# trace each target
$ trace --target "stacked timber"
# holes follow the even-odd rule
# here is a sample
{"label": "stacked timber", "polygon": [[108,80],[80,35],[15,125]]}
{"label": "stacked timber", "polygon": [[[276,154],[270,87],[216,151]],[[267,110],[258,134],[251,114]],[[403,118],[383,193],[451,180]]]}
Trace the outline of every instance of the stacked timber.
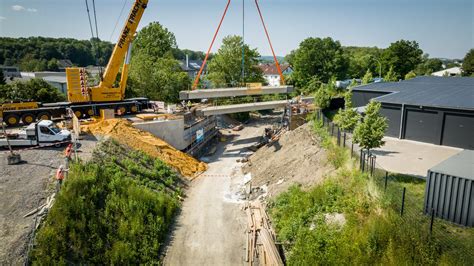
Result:
{"label": "stacked timber", "polygon": [[273,265],[277,266],[284,265],[275,243],[276,239],[275,233],[271,226],[270,220],[263,205],[259,201],[255,202],[248,202],[244,208],[247,214],[247,229],[246,262],[250,265]]}

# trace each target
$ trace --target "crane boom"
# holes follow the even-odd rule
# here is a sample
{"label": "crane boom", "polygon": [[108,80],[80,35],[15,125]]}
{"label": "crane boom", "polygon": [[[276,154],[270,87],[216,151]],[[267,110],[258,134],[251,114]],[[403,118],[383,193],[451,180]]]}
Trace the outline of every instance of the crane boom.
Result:
{"label": "crane boom", "polygon": [[135,34],[139,23],[141,19],[145,9],[147,6],[148,0],[136,0],[130,12],[127,20],[116,44],[108,64],[105,71],[101,82],[99,87],[112,87],[115,81],[121,67],[123,63],[127,52]]}
{"label": "crane boom", "polygon": [[[138,27],[140,21],[148,4],[148,0],[135,0],[116,44],[100,82],[98,85],[90,88],[87,87],[87,78],[85,74],[85,70],[78,68],[70,68],[66,70],[68,85],[68,101],[74,103],[88,103],[93,102],[97,103],[106,102],[115,102],[124,100],[126,83],[128,76],[128,66],[131,54],[131,44]],[[122,66],[122,73],[119,87],[114,87],[117,76]]]}

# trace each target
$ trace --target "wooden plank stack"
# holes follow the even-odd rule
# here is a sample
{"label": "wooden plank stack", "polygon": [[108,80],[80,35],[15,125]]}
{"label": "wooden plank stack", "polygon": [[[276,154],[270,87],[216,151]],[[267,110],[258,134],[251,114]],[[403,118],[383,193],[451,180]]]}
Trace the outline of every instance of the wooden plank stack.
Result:
{"label": "wooden plank stack", "polygon": [[266,265],[277,266],[284,265],[275,243],[276,237],[275,233],[271,226],[270,220],[265,210],[265,208],[260,202],[256,201],[257,202],[248,202],[244,208],[247,214],[248,229],[247,232],[246,261],[249,265]]}

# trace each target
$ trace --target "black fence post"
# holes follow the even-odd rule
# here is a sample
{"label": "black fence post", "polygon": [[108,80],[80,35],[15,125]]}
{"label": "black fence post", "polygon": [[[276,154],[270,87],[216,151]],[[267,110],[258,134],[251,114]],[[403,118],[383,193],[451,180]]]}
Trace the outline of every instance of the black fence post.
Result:
{"label": "black fence post", "polygon": [[386,171],[385,178],[384,191],[386,191],[388,182],[388,171]]}
{"label": "black fence post", "polygon": [[331,123],[331,136],[334,136],[334,123]]}
{"label": "black fence post", "polygon": [[[343,139],[343,146],[346,147],[346,133],[344,130]],[[352,158],[352,153],[351,156]]]}
{"label": "black fence post", "polygon": [[430,229],[430,235],[432,234],[434,221],[435,213],[435,211],[433,207],[431,210],[431,214]]}
{"label": "black fence post", "polygon": [[360,150],[359,165],[359,169],[362,169],[362,153],[363,155],[362,150]]}
{"label": "black fence post", "polygon": [[337,131],[337,145],[340,146],[341,146],[341,135],[340,132],[341,134],[340,129],[338,126]]}
{"label": "black fence post", "polygon": [[374,175],[375,171],[376,160],[376,156],[374,155],[372,155],[372,168],[371,175]]}
{"label": "black fence post", "polygon": [[354,145],[352,142],[351,147],[351,159],[353,156],[354,149]]}
{"label": "black fence post", "polygon": [[406,187],[404,187],[403,190],[402,199],[402,203],[400,213],[401,216],[403,216],[404,211],[405,199],[406,191]]}

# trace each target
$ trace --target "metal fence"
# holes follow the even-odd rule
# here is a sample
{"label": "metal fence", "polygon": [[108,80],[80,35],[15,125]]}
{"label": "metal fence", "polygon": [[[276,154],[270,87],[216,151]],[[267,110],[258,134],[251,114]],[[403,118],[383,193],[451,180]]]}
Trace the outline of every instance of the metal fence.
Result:
{"label": "metal fence", "polygon": [[428,215],[424,213],[424,190],[420,190],[420,185],[426,181],[418,177],[389,172],[377,163],[377,156],[366,150],[360,148],[357,144],[353,142],[352,133],[342,130],[333,122],[320,111],[316,113],[316,117],[331,136],[335,138],[337,145],[351,150],[351,158],[355,158],[360,170],[365,173],[382,194],[385,204],[397,213],[401,222],[408,228],[416,228],[415,232],[408,230],[405,234],[413,234],[413,252],[416,252],[417,241],[421,241],[426,245],[436,245],[437,252],[443,252],[447,251],[457,256],[459,265],[469,264],[474,262],[474,241],[472,238],[472,228],[467,228],[457,225],[436,217],[436,212],[433,208]]}

